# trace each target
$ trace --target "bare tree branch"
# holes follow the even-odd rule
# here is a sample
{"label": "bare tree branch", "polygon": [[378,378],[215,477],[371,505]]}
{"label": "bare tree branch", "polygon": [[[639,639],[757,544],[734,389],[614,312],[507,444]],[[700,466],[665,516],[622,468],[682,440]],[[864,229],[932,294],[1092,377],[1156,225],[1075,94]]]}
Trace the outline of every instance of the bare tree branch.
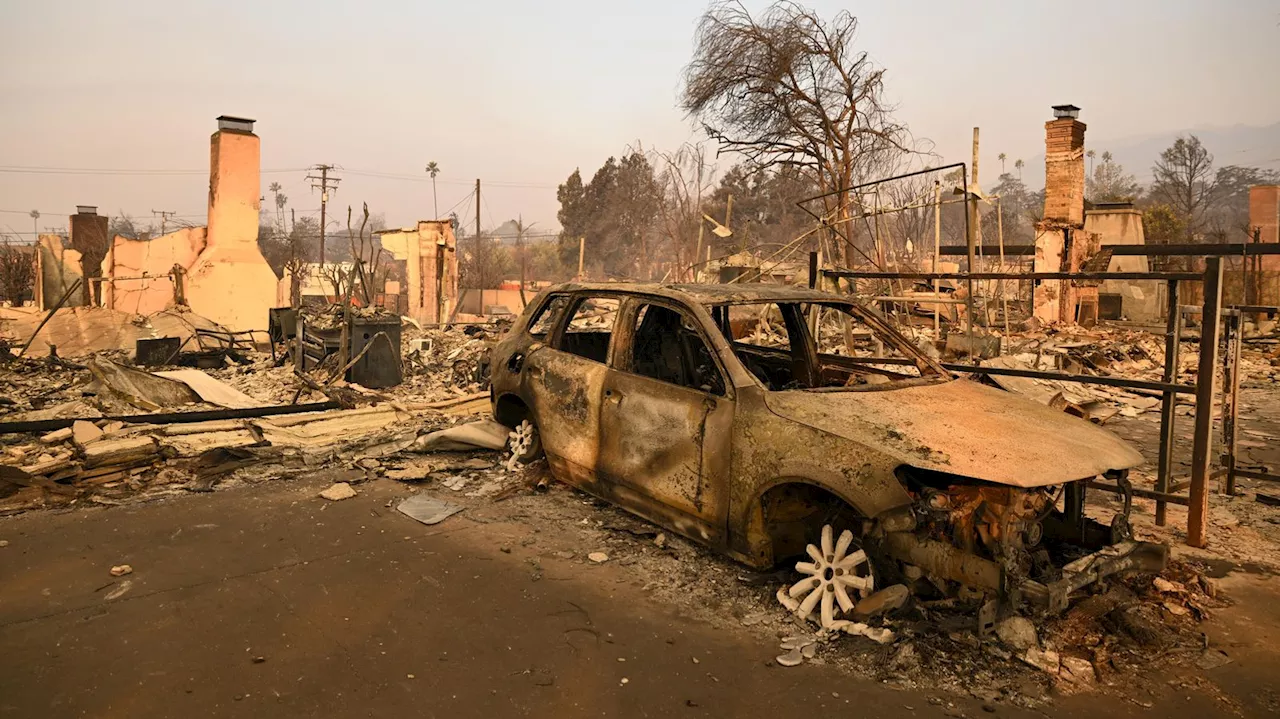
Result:
{"label": "bare tree branch", "polygon": [[[908,129],[893,118],[893,109],[884,100],[884,69],[875,68],[865,52],[854,50],[858,19],[843,11],[828,22],[792,0],[780,0],[754,18],[740,0],[718,0],[704,15],[697,30],[694,58],[685,69],[684,110],[698,119],[721,153],[737,152],[755,167],[789,166],[803,169],[823,192],[843,190],[866,179],[901,154],[914,151]],[[849,202],[837,197],[828,202],[827,211],[841,210],[835,225],[850,225]]]}

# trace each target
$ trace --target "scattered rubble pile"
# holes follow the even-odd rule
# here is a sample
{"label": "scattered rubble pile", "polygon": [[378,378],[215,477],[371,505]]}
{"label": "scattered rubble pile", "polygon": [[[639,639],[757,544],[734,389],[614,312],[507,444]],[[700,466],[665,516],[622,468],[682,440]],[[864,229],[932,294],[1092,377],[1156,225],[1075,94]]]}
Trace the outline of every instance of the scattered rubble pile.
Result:
{"label": "scattered rubble pile", "polygon": [[[497,331],[494,327],[435,329],[424,332],[437,347],[448,348],[453,362],[466,361],[472,368],[461,381],[456,380],[450,362],[423,352],[419,371],[407,385],[376,392],[333,376],[337,368],[322,365],[300,373],[283,360],[283,349],[229,354],[222,368],[139,368],[131,365],[132,345],[139,339],[151,339],[157,316],[127,322],[139,332],[95,334],[101,339],[82,355],[0,352],[0,514],[85,501],[112,504],[128,498],[178,491],[209,491],[216,483],[241,479],[252,482],[325,470],[354,482],[388,473],[415,474],[413,460],[379,460],[411,449],[419,434],[489,409],[479,361]],[[122,313],[75,310],[55,312],[47,327],[58,327],[72,322],[92,336],[98,322],[115,331]],[[319,324],[342,316],[332,309],[307,315]],[[187,313],[167,312],[164,318],[187,317],[198,327],[218,328]],[[11,325],[6,347],[25,343],[20,339]],[[509,470],[487,461],[500,474]]]}
{"label": "scattered rubble pile", "polygon": [[[1021,332],[1005,338],[1004,355],[982,359],[981,364],[985,366],[1103,376],[1159,382],[1164,378],[1164,345],[1162,336],[1140,331],[1098,326],[1091,328],[1052,324],[1040,329]],[[1146,412],[1159,412],[1161,392],[1155,390],[1129,389],[1034,378],[989,375],[985,380],[1005,389],[1101,424],[1116,416],[1134,417]],[[1256,335],[1245,342],[1240,361],[1242,386],[1259,383],[1268,384],[1280,381],[1280,340]],[[1198,369],[1197,334],[1184,330],[1183,341],[1190,344],[1179,353],[1178,378],[1184,382],[1192,381]],[[1178,395],[1179,414],[1193,414],[1194,396]],[[961,362],[959,355],[944,352],[944,359]]]}
{"label": "scattered rubble pile", "polygon": [[132,354],[137,340],[170,337],[178,338],[182,343],[188,343],[197,330],[223,330],[216,323],[182,308],[166,310],[147,316],[136,315],[100,307],[74,307],[60,309],[46,319],[46,313],[29,308],[0,307],[0,334],[17,353],[24,344],[31,343],[26,354],[43,356],[51,353],[50,347],[55,347],[58,355],[72,357],[105,351],[124,351]]}
{"label": "scattered rubble pile", "polygon": [[407,391],[415,392],[432,391],[447,387],[466,392],[475,392],[487,386],[487,368],[483,365],[489,349],[497,341],[510,325],[509,321],[500,322],[456,325],[449,328],[406,328],[403,337],[405,376],[404,385]]}

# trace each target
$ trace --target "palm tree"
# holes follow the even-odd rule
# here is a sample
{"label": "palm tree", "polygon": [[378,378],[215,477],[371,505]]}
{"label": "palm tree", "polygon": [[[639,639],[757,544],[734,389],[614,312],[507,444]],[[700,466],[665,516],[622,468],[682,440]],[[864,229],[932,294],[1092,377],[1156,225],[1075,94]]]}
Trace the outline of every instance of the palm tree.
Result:
{"label": "palm tree", "polygon": [[1089,172],[1091,177],[1093,173],[1093,161],[1096,155],[1096,151],[1091,149],[1086,152],[1086,156],[1090,159]]}
{"label": "palm tree", "polygon": [[1002,152],[998,154],[998,159],[1001,163],[1002,167],[1002,175],[1006,173],[1005,162],[1007,158],[1007,154]]}
{"label": "palm tree", "polygon": [[281,193],[282,185],[278,182],[272,182],[269,186],[269,191],[273,193],[277,216],[278,231],[283,234],[284,230],[283,215],[283,210],[287,202],[287,197]]}
{"label": "palm tree", "polygon": [[1022,159],[1015,160],[1015,169],[1018,173],[1020,182],[1022,179],[1022,170],[1025,164]]}
{"label": "palm tree", "polygon": [[425,169],[432,181],[433,187],[433,218],[438,220],[438,202],[436,192],[436,177],[439,172],[438,162],[432,161],[428,163]]}

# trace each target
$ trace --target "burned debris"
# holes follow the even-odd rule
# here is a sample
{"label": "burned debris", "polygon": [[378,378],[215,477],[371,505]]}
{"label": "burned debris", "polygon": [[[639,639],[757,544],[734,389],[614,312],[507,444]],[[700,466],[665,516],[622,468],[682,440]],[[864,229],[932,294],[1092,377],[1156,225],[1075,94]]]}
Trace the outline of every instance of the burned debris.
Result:
{"label": "burned debris", "polygon": [[[259,192],[257,139],[248,120],[222,117],[214,142],[209,224],[145,240],[105,236],[106,220],[87,207],[73,217],[69,246],[53,235],[39,240],[36,308],[0,308],[0,514],[138,502],[279,480],[308,480],[307,501],[340,511],[391,485],[397,520],[431,526],[480,515],[542,524],[579,543],[548,555],[596,571],[630,570],[656,595],[711,621],[773,633],[779,648],[763,660],[784,668],[829,661],[897,685],[943,683],[983,699],[1035,705],[1047,690],[1070,691],[1114,683],[1152,661],[1210,668],[1232,660],[1200,627],[1230,601],[1210,577],[1209,530],[1234,539],[1223,552],[1273,567],[1280,501],[1251,483],[1275,481],[1280,417],[1259,412],[1280,378],[1275,306],[1223,302],[1224,249],[1187,271],[1150,271],[1138,212],[1083,204],[1083,130],[1072,105],[1047,126],[1049,186],[1031,252],[1033,273],[1010,271],[1000,237],[998,271],[982,273],[974,227],[964,218],[969,264],[943,268],[937,232],[933,256],[885,257],[876,232],[877,258],[831,267],[813,250],[807,274],[741,250],[688,274],[721,278],[717,284],[576,281],[547,286],[529,299],[518,282],[519,316],[479,296],[484,315],[462,317],[456,221],[433,220],[351,241],[353,261],[309,268],[295,253],[278,283],[250,236]],[[959,164],[890,178],[950,170],[976,226],[981,193]],[[817,224],[837,238],[849,209],[827,192]],[[862,196],[876,182],[839,192],[857,198],[861,220],[898,211]],[[252,292],[221,302],[233,276],[251,278]],[[1181,416],[1194,417],[1192,433],[1177,434]],[[933,189],[935,219],[943,207],[940,181]],[[542,580],[544,567],[534,558],[529,580]],[[1144,294],[1134,283],[1156,283],[1163,291]],[[123,597],[131,579],[104,596]]]}

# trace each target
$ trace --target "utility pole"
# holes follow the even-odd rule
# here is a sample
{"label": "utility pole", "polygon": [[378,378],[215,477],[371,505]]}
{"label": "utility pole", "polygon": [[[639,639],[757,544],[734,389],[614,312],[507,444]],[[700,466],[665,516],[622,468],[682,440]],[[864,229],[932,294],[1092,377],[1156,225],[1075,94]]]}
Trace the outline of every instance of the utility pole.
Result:
{"label": "utility pole", "polygon": [[310,174],[305,178],[312,181],[312,190],[319,188],[321,192],[320,243],[319,252],[319,263],[322,268],[325,263],[325,241],[327,204],[330,190],[336,191],[340,178],[330,177],[329,173],[335,169],[334,165],[317,164],[312,169],[313,173],[317,171],[320,173],[318,177],[314,174]]}
{"label": "utility pole", "polygon": [[167,219],[175,215],[175,211],[157,211],[153,209],[151,212],[153,213],[153,217],[159,215],[161,222],[161,228],[160,232],[161,236],[166,235],[167,223]]}
{"label": "utility pole", "polygon": [[[980,245],[982,236],[978,201],[977,197],[981,195],[981,189],[979,179],[979,127],[973,127],[971,191],[974,195],[972,206],[972,228],[976,243]],[[971,272],[977,270],[969,268]]]}
{"label": "utility pole", "polygon": [[[932,268],[932,272],[937,273],[940,259],[941,209],[941,182],[935,179],[934,228],[935,239]],[[941,303],[934,303],[934,330],[936,339],[941,339],[940,328]],[[940,290],[939,280],[935,277],[932,282],[932,288],[935,299],[939,296]]]}
{"label": "utility pole", "polygon": [[977,364],[977,353],[974,342],[974,327],[975,319],[973,315],[974,299],[974,281],[971,275],[976,272],[975,250],[976,238],[980,236],[978,225],[978,204],[977,199],[980,188],[978,182],[979,128],[975,127],[973,133],[973,156],[972,173],[967,187],[969,196],[965,198],[970,220],[968,224],[967,251],[967,264],[966,271],[970,276],[966,283],[968,295],[966,299],[966,310],[970,357],[972,363]]}
{"label": "utility pole", "polygon": [[[733,203],[733,196],[730,192],[727,197],[724,227],[731,230],[731,218]],[[743,234],[740,243],[740,250],[745,250],[746,248],[745,242],[746,242],[745,234]]]}
{"label": "utility pole", "polygon": [[476,216],[475,241],[476,250],[475,266],[477,270],[475,280],[480,292],[480,313],[484,315],[484,285],[487,278],[482,276],[482,272],[487,271],[484,261],[485,250],[481,236],[481,181],[477,177],[475,194]]}
{"label": "utility pole", "polygon": [[517,250],[519,254],[520,266],[520,296],[522,308],[528,305],[525,294],[526,270],[526,252],[523,238],[526,231],[537,224],[533,223],[527,227],[523,223],[522,214],[517,221]]}

